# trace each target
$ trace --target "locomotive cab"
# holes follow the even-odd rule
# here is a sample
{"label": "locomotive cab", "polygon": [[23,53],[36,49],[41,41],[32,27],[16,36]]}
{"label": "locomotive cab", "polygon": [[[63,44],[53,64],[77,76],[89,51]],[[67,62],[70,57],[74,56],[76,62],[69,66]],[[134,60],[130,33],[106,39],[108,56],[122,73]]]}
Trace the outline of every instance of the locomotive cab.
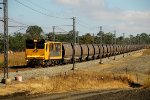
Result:
{"label": "locomotive cab", "polygon": [[42,64],[45,57],[44,58],[45,54],[44,55],[45,51],[45,49],[44,51],[45,45],[45,40],[39,40],[41,41],[37,40],[26,40],[26,48],[25,53],[27,64],[28,65],[37,65]]}
{"label": "locomotive cab", "polygon": [[45,44],[45,40],[39,40],[41,41],[35,40],[26,40],[26,52],[25,50],[26,55],[26,59],[44,59],[44,52]]}
{"label": "locomotive cab", "polygon": [[27,65],[41,65],[48,66],[52,65],[52,63],[58,62],[59,59],[59,62],[61,58],[62,60],[62,43],[60,42],[53,42],[51,41],[45,42],[45,40],[26,40],[26,46],[25,55],[26,57]]}

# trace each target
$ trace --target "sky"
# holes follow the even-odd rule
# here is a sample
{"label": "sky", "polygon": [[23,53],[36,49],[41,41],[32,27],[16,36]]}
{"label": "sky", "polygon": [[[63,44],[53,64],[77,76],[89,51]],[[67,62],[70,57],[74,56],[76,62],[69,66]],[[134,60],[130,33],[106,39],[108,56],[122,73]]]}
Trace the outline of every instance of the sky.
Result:
{"label": "sky", "polygon": [[[37,25],[43,28],[44,33],[52,32],[52,26],[56,26],[58,27],[54,30],[57,32],[67,32],[71,30],[72,30],[72,17],[75,17],[75,27],[76,31],[79,31],[79,35],[82,35],[86,33],[90,33],[95,35],[100,31],[99,27],[102,26],[102,30],[105,32],[114,32],[115,29],[117,33],[117,36],[121,36],[124,32],[126,37],[127,36],[131,35],[130,34],[134,35],[139,34],[143,32],[150,34],[150,0],[8,0],[8,8],[9,26],[26,26],[24,27],[9,27],[9,33],[20,32],[25,32],[27,28],[27,26],[33,25]],[[3,32],[3,24],[4,23],[0,22],[0,32],[4,33]],[[3,17],[3,9],[0,9],[0,19],[4,18]],[[4,8],[1,4],[0,7]],[[0,0],[1,3],[4,0]]]}

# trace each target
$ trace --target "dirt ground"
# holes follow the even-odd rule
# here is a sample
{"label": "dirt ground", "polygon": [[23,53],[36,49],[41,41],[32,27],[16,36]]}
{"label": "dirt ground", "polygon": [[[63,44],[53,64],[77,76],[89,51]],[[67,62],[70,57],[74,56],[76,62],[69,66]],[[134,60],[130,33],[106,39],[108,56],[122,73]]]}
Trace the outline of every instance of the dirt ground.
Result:
{"label": "dirt ground", "polygon": [[[41,94],[46,93],[46,99],[50,99],[53,94],[62,93],[63,96],[67,94],[64,92],[69,92],[68,96],[70,96],[70,91],[75,91],[92,90],[92,91],[98,89],[99,92],[95,94],[95,92],[91,92],[82,98],[75,98],[77,99],[87,99],[87,97],[90,99],[94,98],[97,99],[100,97],[104,98],[104,100],[110,99],[109,97],[113,96],[113,98],[115,98],[110,100],[123,99],[122,96],[127,99],[131,100],[130,96],[134,98],[135,97],[137,97],[136,94],[139,95],[144,92],[146,94],[142,94],[142,98],[147,97],[148,94],[149,96],[150,90],[146,88],[150,87],[150,50],[145,50],[142,52],[136,53],[132,55],[122,58],[115,60],[111,60],[108,62],[103,64],[99,64],[89,67],[82,69],[77,69],[78,71],[74,73],[67,75],[51,77],[39,77],[25,81],[21,83],[16,82],[16,83],[2,87],[0,87],[0,91],[1,98],[6,99],[5,95],[11,95],[6,97],[15,97],[12,95],[18,95],[20,99],[20,94],[25,96],[30,95],[35,95],[40,94],[40,96],[36,96],[36,99],[41,99]],[[107,94],[100,91],[108,89],[109,90]],[[134,90],[136,89],[133,89],[135,85],[136,85],[141,88]],[[113,91],[113,93],[112,93],[111,89],[115,89],[118,91]],[[126,98],[127,95],[130,95],[129,98]],[[132,87],[130,83],[134,83]],[[82,93],[86,94],[87,91]],[[118,95],[122,95],[121,97]],[[18,94],[16,93],[19,92]]]}

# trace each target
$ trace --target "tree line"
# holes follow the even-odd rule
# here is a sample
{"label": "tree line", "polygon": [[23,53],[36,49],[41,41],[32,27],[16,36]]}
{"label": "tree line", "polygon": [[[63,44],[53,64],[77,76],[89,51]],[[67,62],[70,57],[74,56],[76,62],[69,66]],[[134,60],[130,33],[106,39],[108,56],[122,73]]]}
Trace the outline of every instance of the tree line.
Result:
{"label": "tree line", "polygon": [[[43,32],[42,28],[38,26],[29,26],[26,31],[26,33],[16,32],[18,33],[9,34],[8,39],[9,37],[9,50],[16,51],[24,51],[25,49],[25,40],[28,39],[44,39],[48,41],[53,41],[54,38],[53,37],[55,34],[55,41],[64,42],[74,42],[75,38],[72,30],[67,33],[63,34],[53,33],[51,32],[44,35],[42,34]],[[129,37],[125,37],[125,39],[123,36],[117,37],[112,33],[111,32],[105,33],[101,31],[100,32],[95,35],[94,35],[90,33],[85,33],[84,35],[80,36],[78,36],[78,32],[76,32],[76,41],[77,43],[86,44],[105,44],[149,44],[150,42],[150,35],[146,33],[137,34],[136,36],[130,35]],[[4,45],[3,41],[4,35],[3,37],[3,33],[0,33],[0,52],[3,52]]]}

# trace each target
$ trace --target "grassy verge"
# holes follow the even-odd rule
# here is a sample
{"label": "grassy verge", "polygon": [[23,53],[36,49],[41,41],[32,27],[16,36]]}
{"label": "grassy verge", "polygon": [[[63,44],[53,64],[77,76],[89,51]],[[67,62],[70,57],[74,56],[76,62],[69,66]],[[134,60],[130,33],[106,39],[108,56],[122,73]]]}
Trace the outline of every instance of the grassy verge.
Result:
{"label": "grassy verge", "polygon": [[150,77],[146,79],[144,83],[143,88],[150,88]]}
{"label": "grassy verge", "polygon": [[[8,57],[9,63],[8,61],[9,64],[7,65],[12,66],[16,66],[25,65],[26,64],[25,60],[25,56],[24,52],[14,52],[16,53],[12,53],[8,55]],[[2,67],[4,60],[4,55],[2,54],[0,54],[0,67]]]}
{"label": "grassy verge", "polygon": [[79,71],[75,73],[70,73],[67,75],[61,75],[50,77],[44,76],[46,77],[37,77],[33,79],[30,79],[21,83],[9,85],[5,86],[7,87],[0,88],[0,95],[4,95],[18,92],[29,91],[30,94],[43,93],[63,92],[65,92],[75,90],[93,89],[105,89],[122,88],[129,88],[128,81],[133,81],[126,76],[120,75],[108,74],[93,73],[85,72],[82,71],[82,72]]}
{"label": "grassy verge", "polygon": [[145,49],[147,50],[144,50],[142,55],[145,56],[150,55],[150,49]]}
{"label": "grassy verge", "polygon": [[2,67],[4,59],[4,57],[1,53],[0,55],[0,67]]}

